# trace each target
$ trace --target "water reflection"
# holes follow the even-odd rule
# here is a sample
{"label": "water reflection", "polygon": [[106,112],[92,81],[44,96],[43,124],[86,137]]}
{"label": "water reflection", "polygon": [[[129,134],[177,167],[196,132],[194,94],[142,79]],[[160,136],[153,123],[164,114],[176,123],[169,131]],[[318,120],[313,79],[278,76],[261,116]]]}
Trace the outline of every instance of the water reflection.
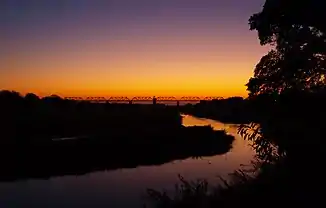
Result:
{"label": "water reflection", "polygon": [[187,179],[205,178],[212,182],[217,181],[216,174],[225,176],[230,172],[238,168],[240,164],[247,164],[252,159],[254,152],[242,138],[236,134],[236,127],[233,125],[226,125],[222,123],[207,119],[200,119],[190,116],[183,116],[183,123],[185,126],[198,125],[211,125],[216,129],[225,129],[236,138],[233,147],[227,154],[210,157],[205,157],[200,160],[192,159],[188,159],[180,161],[175,161],[165,164],[157,166],[138,167],[131,169],[123,169],[112,171],[101,171],[79,176],[67,176],[51,178],[47,180],[32,180],[0,183],[0,207],[102,207],[136,207],[142,204],[141,196],[145,193],[146,188],[150,188],[172,190],[177,180],[177,174],[181,174]]}

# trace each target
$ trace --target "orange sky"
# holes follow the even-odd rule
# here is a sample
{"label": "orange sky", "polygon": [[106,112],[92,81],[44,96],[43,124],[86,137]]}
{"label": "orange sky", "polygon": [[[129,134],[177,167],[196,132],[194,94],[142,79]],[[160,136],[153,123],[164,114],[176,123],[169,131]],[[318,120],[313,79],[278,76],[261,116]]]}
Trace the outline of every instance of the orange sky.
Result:
{"label": "orange sky", "polygon": [[175,9],[179,5],[166,5],[167,9],[154,17],[152,13],[146,14],[143,18],[135,19],[139,13],[116,16],[105,19],[99,14],[87,11],[81,16],[76,16],[63,17],[59,10],[46,20],[37,19],[39,13],[31,14],[30,22],[22,21],[23,17],[17,18],[15,27],[8,23],[1,26],[8,32],[1,36],[0,44],[5,46],[0,57],[0,88],[20,91],[21,93],[33,92],[42,96],[52,94],[58,94],[62,96],[192,96],[247,96],[245,85],[261,56],[268,51],[259,45],[256,32],[250,32],[247,23],[249,16],[260,8],[260,4],[249,8],[245,8],[241,15],[234,16],[231,9],[223,15],[214,10],[207,9],[206,13],[201,13],[195,7],[188,10]]}

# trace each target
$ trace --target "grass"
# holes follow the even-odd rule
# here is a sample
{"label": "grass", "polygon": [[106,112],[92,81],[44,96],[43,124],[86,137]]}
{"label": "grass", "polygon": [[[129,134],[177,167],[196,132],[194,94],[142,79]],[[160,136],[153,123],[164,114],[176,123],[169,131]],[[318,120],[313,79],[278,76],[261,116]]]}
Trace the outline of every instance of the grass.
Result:
{"label": "grass", "polygon": [[230,202],[232,198],[237,192],[240,193],[240,190],[248,189],[248,187],[255,183],[256,175],[259,171],[263,164],[257,159],[248,167],[243,167],[237,170],[230,174],[230,178],[228,180],[219,176],[220,183],[214,186],[210,186],[207,180],[203,179],[199,179],[195,181],[188,181],[180,175],[178,175],[179,181],[175,186],[174,193],[169,195],[166,191],[159,191],[151,189],[147,190],[148,198],[147,196],[148,204],[144,207],[169,208],[199,208],[203,207],[207,208],[214,207],[219,207]]}

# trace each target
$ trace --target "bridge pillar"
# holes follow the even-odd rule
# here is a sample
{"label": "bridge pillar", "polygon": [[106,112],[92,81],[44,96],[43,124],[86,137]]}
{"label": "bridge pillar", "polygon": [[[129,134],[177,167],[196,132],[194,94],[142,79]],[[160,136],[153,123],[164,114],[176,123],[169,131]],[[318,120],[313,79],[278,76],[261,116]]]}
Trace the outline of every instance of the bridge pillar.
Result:
{"label": "bridge pillar", "polygon": [[156,105],[157,101],[157,99],[154,95],[153,100],[153,105]]}

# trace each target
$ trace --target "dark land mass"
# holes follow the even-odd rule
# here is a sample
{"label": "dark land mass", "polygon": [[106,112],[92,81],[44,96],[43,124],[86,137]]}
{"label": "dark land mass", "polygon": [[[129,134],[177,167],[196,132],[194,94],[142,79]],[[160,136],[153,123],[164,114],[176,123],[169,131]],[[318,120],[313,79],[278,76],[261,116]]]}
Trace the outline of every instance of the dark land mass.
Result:
{"label": "dark land mass", "polygon": [[231,148],[234,138],[223,131],[214,131],[211,126],[197,127],[185,127],[181,125],[182,119],[178,109],[160,105],[103,104],[63,100],[59,97],[55,96],[39,99],[35,96],[31,99],[12,92],[5,91],[0,93],[0,103],[2,112],[5,116],[1,123],[3,136],[1,142],[0,158],[2,166],[0,174],[0,181],[8,181],[33,178],[48,178],[53,176],[72,175],[78,175],[101,170],[111,170],[123,168],[132,168],[142,165],[158,165],[172,161],[194,157],[210,156],[227,153]]}
{"label": "dark land mass", "polygon": [[111,137],[127,135],[132,136],[136,134],[140,134],[144,131],[159,129],[166,131],[170,131],[181,126],[182,119],[177,109],[169,108],[163,105],[138,105],[99,103],[81,102],[61,99],[60,97],[54,95],[40,99],[36,96],[32,94],[27,94],[24,98],[15,92],[3,91],[0,94],[0,105],[2,136],[1,144],[24,144],[49,141],[53,138],[62,137],[77,137],[106,135]]}
{"label": "dark land mass", "polygon": [[224,123],[230,123],[235,124],[248,123],[252,122],[255,118],[254,116],[255,108],[250,100],[239,97],[230,97],[230,98],[208,101],[202,101],[201,102],[193,105],[189,104],[182,106],[179,108],[182,113],[189,114],[197,117],[206,118],[212,119],[220,121]]}

